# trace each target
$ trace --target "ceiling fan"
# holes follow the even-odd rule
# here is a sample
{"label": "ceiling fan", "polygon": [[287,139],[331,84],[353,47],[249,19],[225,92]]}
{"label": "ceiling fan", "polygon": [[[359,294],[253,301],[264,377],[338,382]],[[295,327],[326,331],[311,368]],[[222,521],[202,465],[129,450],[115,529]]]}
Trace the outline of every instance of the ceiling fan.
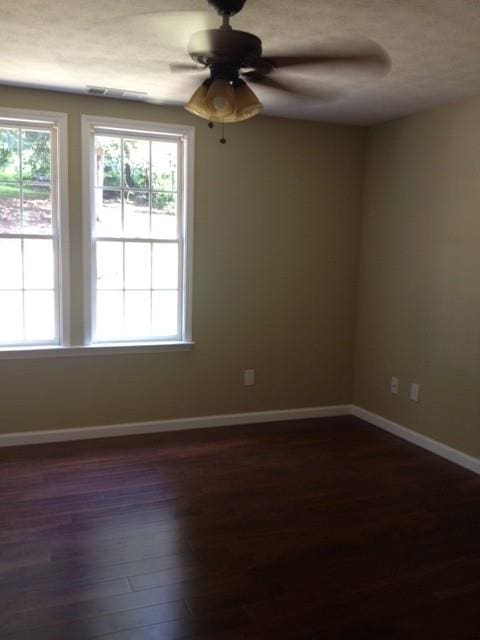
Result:
{"label": "ceiling fan", "polygon": [[346,68],[383,74],[390,69],[390,58],[383,48],[370,40],[337,40],[333,47],[326,43],[311,50],[286,51],[281,55],[264,55],[262,41],[254,34],[232,28],[229,20],[244,8],[246,0],[207,0],[221,18],[221,23],[216,29],[209,13],[196,11],[150,12],[120,17],[120,21],[127,21],[130,26],[137,23],[161,39],[163,44],[174,41],[179,44],[188,33],[187,51],[193,62],[173,64],[169,66],[173,73],[209,72],[185,106],[188,111],[213,123],[236,123],[253,117],[262,111],[262,105],[250,86],[323,100],[332,99],[333,92],[293,83],[291,73],[282,78],[282,71],[295,71],[304,67],[312,69],[341,71]]}
{"label": "ceiling fan", "polygon": [[250,33],[233,29],[230,24],[230,18],[242,10],[247,0],[207,0],[222,18],[222,23],[218,28],[199,31],[191,35],[188,45],[188,53],[196,65],[188,64],[172,64],[171,71],[178,72],[209,69],[209,75],[195,92],[185,106],[188,111],[211,122],[231,123],[238,122],[254,117],[261,111],[262,105],[248,84],[295,94],[315,96],[315,91],[308,92],[277,78],[279,70],[286,68],[321,66],[329,63],[361,65],[377,72],[386,72],[389,68],[390,62],[387,54],[381,47],[370,41],[368,49],[360,52],[352,52],[351,45],[346,52],[339,51],[327,52],[313,51],[300,54],[290,53],[278,56],[264,56],[260,38]]}

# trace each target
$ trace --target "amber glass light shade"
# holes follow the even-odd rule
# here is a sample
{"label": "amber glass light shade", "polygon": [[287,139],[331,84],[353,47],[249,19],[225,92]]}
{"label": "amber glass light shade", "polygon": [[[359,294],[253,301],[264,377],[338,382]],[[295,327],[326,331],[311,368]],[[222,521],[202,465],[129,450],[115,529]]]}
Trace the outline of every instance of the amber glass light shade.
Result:
{"label": "amber glass light shade", "polygon": [[224,119],[232,115],[235,110],[235,93],[231,84],[227,80],[219,79],[215,79],[208,90],[205,101],[205,103],[209,112],[212,117]]}
{"label": "amber glass light shade", "polygon": [[196,90],[185,107],[186,110],[195,115],[206,119],[210,119],[210,111],[207,107],[205,101],[208,91],[208,86],[204,83]]}
{"label": "amber glass light shade", "polygon": [[235,122],[246,120],[259,114],[262,109],[262,105],[253,91],[248,86],[245,82],[241,81],[234,87],[235,98],[235,104],[236,108],[235,113]]}
{"label": "amber glass light shade", "polygon": [[262,106],[255,94],[243,80],[237,80],[232,84],[224,79],[217,79],[212,82],[209,78],[194,93],[185,107],[186,110],[195,115],[210,121],[218,123],[234,123],[249,119],[261,112]]}

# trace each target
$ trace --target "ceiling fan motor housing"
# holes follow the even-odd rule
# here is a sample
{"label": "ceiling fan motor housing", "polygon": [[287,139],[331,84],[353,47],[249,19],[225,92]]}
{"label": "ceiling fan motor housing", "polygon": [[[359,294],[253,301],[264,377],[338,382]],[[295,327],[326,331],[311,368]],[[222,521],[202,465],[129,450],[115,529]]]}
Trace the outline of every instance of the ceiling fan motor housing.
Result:
{"label": "ceiling fan motor housing", "polygon": [[219,15],[226,16],[232,16],[236,14],[242,10],[246,0],[208,0],[209,4],[213,6],[216,10]]}
{"label": "ceiling fan motor housing", "polygon": [[253,67],[262,55],[262,44],[260,39],[254,35],[243,31],[215,29],[195,33],[191,38],[188,46],[189,54],[195,62],[210,67],[214,65],[228,65],[233,68],[239,69]]}

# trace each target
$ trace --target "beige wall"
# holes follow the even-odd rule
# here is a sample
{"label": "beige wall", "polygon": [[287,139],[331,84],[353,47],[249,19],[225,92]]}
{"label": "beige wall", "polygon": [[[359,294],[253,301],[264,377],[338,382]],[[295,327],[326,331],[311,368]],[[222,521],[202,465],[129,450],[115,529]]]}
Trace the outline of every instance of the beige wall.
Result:
{"label": "beige wall", "polygon": [[[480,456],[480,98],[471,100],[374,128],[369,135],[366,172],[365,201],[361,256],[355,379],[355,403],[367,409],[473,455]],[[408,386],[412,381],[421,384],[421,401],[417,404],[409,400]],[[400,378],[400,394],[397,398],[389,393],[389,380],[393,374]]]}
{"label": "beige wall", "polygon": [[[70,171],[71,260],[76,318],[81,318],[81,267],[80,115],[92,114],[196,125],[196,176],[193,329],[196,345],[191,352],[20,360],[0,360],[0,430],[4,432],[93,425],[223,413],[323,405],[350,402],[352,394],[354,328],[362,180],[364,131],[358,128],[316,124],[282,119],[260,118],[228,128],[228,145],[218,144],[218,130],[212,133],[204,123],[177,109],[56,93],[0,87],[0,106],[67,112],[69,117]],[[244,368],[256,368],[257,386],[243,388],[242,373]],[[81,329],[77,321],[72,329],[77,337]]]}

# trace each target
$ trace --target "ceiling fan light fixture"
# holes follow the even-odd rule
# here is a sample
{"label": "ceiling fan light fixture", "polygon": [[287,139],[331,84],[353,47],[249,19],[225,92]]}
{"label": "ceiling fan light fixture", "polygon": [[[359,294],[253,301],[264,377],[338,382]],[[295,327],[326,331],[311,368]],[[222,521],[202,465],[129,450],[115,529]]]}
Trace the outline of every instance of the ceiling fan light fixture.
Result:
{"label": "ceiling fan light fixture", "polygon": [[235,93],[233,87],[227,80],[217,78],[212,83],[207,93],[205,100],[205,104],[211,116],[218,118],[224,119],[232,115],[235,111]]}
{"label": "ceiling fan light fixture", "polygon": [[262,110],[262,105],[257,96],[243,80],[239,80],[234,83],[235,103],[236,108],[235,115],[235,122],[238,122],[249,119],[259,114]]}
{"label": "ceiling fan light fixture", "polygon": [[206,119],[210,119],[210,111],[206,104],[206,99],[209,89],[211,82],[207,80],[196,90],[188,102],[185,106],[186,110],[195,115]]}

